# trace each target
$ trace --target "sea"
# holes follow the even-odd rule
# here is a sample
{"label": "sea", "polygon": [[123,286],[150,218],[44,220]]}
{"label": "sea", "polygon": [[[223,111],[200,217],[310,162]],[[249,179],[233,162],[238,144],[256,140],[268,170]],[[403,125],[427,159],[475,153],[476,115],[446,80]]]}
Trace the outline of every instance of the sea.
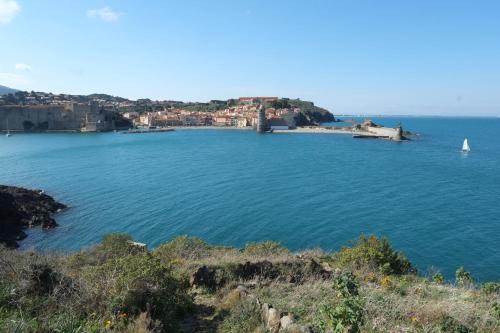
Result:
{"label": "sea", "polygon": [[[0,184],[41,189],[70,207],[55,217],[60,226],[52,230],[30,229],[26,240],[21,242],[21,249],[35,249],[43,251],[72,252],[95,245],[107,233],[125,233],[153,248],[179,235],[198,236],[213,244],[242,247],[249,242],[273,239],[293,250],[316,248],[335,250],[348,245],[362,234],[387,237],[395,249],[404,253],[424,276],[440,270],[450,280],[457,268],[463,266],[479,281],[500,280],[500,118],[388,117],[371,117],[374,122],[389,126],[401,125],[416,134],[410,141],[401,142],[367,139],[354,139],[348,134],[259,134],[253,131],[204,129],[144,134],[98,133],[78,134],[74,133],[16,134],[10,137],[0,136]],[[460,152],[465,137],[472,149],[469,153]]]}

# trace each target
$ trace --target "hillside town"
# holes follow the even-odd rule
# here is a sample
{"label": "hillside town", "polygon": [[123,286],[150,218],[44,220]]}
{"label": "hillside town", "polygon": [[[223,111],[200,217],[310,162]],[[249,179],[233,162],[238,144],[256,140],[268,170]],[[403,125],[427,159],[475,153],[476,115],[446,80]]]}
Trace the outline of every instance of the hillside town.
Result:
{"label": "hillside town", "polygon": [[[112,130],[117,129],[116,120],[119,118],[121,125],[119,129],[130,127],[157,127],[202,126],[248,128],[256,128],[258,121],[258,111],[263,110],[268,129],[279,130],[293,129],[297,126],[317,125],[322,122],[335,121],[333,115],[326,110],[315,106],[312,102],[307,102],[296,99],[292,99],[273,97],[241,97],[237,99],[221,100],[212,100],[207,103],[188,103],[177,101],[154,101],[147,99],[140,99],[135,101],[103,94],[96,94],[85,96],[80,95],[56,94],[40,92],[19,92],[12,94],[0,95],[0,130],[6,129],[6,122],[10,118],[10,130],[74,130],[91,131]],[[64,124],[65,119],[73,119],[71,126]],[[103,126],[97,126],[110,120],[116,121]],[[74,110],[79,110],[78,115],[74,116]]]}
{"label": "hillside town", "polygon": [[266,108],[260,103],[265,102],[270,103],[278,100],[278,97],[239,97],[237,105],[231,106],[215,111],[194,111],[180,107],[168,106],[164,106],[162,110],[138,113],[134,111],[122,113],[124,117],[131,120],[135,126],[202,126],[235,127],[241,128],[250,127],[256,127],[258,119],[258,112],[261,108],[265,108],[265,114],[270,127],[274,129],[292,129],[296,127],[296,119],[302,109],[295,107],[280,108],[270,107]]}

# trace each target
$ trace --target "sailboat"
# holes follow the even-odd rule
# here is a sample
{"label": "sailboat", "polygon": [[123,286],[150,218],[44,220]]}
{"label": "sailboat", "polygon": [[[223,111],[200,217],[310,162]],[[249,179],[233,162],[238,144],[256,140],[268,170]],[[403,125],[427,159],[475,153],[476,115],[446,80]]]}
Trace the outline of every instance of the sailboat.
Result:
{"label": "sailboat", "polygon": [[6,124],[6,131],[7,129],[6,137],[10,137],[11,136],[9,128],[9,124],[8,119],[7,117]]}
{"label": "sailboat", "polygon": [[462,150],[464,152],[469,152],[470,150],[470,149],[467,138],[465,138],[463,143]]}

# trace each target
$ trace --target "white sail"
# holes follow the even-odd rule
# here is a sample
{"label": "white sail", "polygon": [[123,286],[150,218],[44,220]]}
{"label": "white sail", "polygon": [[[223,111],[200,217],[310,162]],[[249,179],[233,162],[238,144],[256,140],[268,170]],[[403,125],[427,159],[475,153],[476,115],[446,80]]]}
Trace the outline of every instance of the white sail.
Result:
{"label": "white sail", "polygon": [[6,129],[7,131],[6,136],[9,137],[11,136],[9,126],[8,117],[6,120]]}
{"label": "white sail", "polygon": [[468,144],[468,140],[466,139],[464,139],[462,150],[462,151],[466,151],[466,152],[470,151],[470,148]]}

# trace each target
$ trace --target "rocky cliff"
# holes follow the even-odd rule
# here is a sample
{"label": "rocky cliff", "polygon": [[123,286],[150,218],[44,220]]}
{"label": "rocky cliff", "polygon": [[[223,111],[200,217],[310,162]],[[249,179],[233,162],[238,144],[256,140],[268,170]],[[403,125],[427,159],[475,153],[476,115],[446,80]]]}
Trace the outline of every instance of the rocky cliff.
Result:
{"label": "rocky cliff", "polygon": [[0,185],[0,243],[12,248],[18,247],[18,241],[24,239],[26,236],[24,229],[36,226],[40,226],[43,228],[52,228],[58,225],[52,217],[52,214],[66,208],[64,204],[57,202],[51,197],[38,190],[29,190],[17,187],[7,186]]}

